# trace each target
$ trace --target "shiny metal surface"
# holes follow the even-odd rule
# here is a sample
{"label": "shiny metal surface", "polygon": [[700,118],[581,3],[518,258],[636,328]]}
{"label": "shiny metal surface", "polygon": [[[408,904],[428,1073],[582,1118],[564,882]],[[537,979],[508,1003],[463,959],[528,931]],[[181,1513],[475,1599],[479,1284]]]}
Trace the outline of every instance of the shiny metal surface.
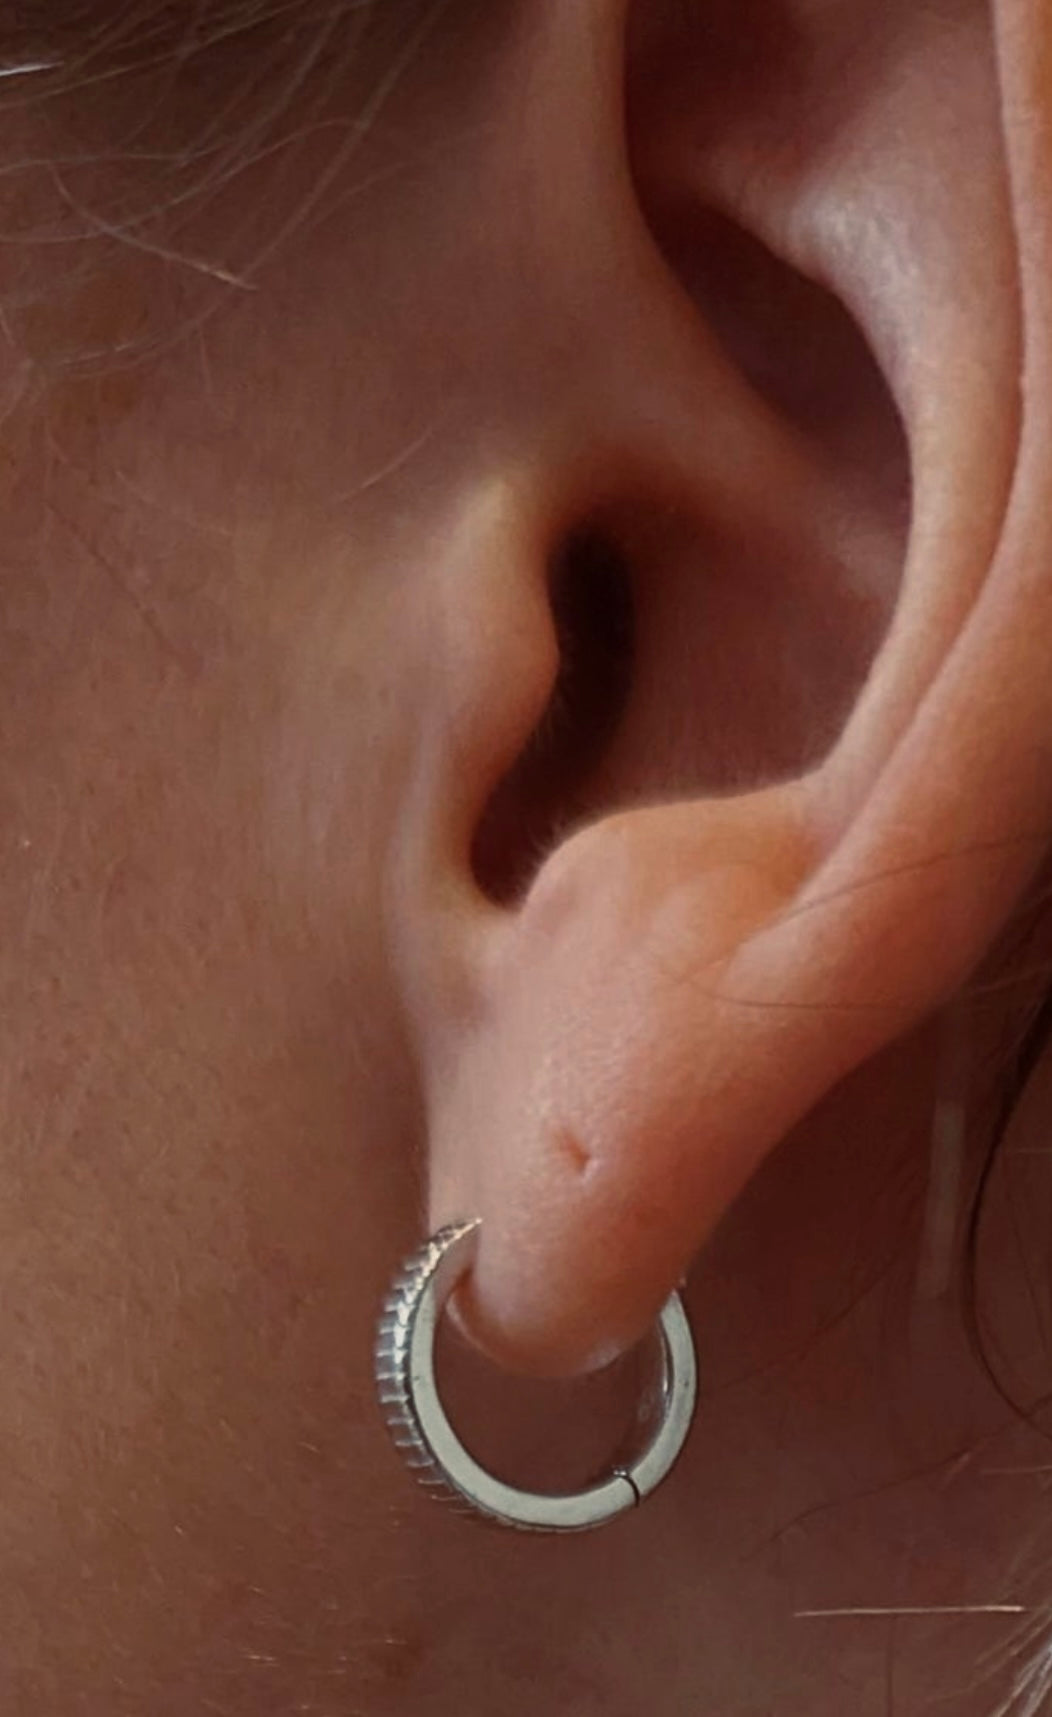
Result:
{"label": "shiny metal surface", "polygon": [[516,1489],[484,1470],[465,1448],[450,1423],[439,1396],[434,1369],[434,1340],[439,1321],[452,1290],[471,1266],[478,1242],[478,1220],[451,1225],[438,1232],[403,1264],[384,1303],[378,1327],[375,1356],[380,1405],[394,1441],[421,1484],[441,1500],[505,1526],[528,1531],[569,1532],[594,1528],[638,1505],[666,1476],[685,1442],[693,1416],[697,1386],[696,1361],[690,1326],[679,1294],[671,1295],[658,1319],[662,1343],[661,1374],[657,1394],[657,1422],[640,1448],[599,1483],[573,1495],[544,1495]]}

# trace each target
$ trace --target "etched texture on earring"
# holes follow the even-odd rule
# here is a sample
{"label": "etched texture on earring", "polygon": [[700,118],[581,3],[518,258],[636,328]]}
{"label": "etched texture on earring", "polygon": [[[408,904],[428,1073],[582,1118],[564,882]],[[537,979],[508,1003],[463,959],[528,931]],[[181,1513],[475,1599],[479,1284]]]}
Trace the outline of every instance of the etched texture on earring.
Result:
{"label": "etched texture on earring", "polygon": [[442,1228],[404,1261],[382,1305],[375,1346],[375,1374],[380,1406],[393,1441],[419,1482],[439,1499],[466,1514],[473,1512],[467,1500],[447,1481],[432,1452],[415,1409],[411,1375],[411,1346],[414,1327],[426,1289],[431,1285],[448,1251],[474,1233],[478,1226],[478,1219]]}
{"label": "etched texture on earring", "polygon": [[679,1454],[689,1430],[696,1400],[696,1362],[689,1324],[679,1294],[672,1294],[661,1311],[662,1370],[658,1393],[658,1424],[640,1451],[597,1484],[571,1495],[549,1495],[519,1490],[484,1470],[465,1448],[449,1423],[438,1392],[434,1369],[434,1336],[448,1298],[475,1258],[480,1223],[477,1219],[449,1225],[436,1233],[403,1263],[383,1304],[376,1338],[375,1367],[380,1406],[393,1440],[411,1471],[430,1494],[463,1512],[477,1514],[500,1525],[526,1531],[567,1532],[592,1529],[638,1505],[661,1483]]}

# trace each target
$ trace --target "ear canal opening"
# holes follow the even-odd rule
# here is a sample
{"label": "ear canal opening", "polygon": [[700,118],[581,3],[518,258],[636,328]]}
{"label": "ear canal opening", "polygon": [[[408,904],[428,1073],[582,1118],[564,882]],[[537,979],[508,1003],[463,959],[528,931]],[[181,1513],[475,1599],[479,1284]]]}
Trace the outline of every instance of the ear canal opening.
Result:
{"label": "ear canal opening", "polygon": [[587,815],[600,787],[603,763],[624,717],[633,681],[636,633],[635,602],[631,572],[625,555],[607,532],[591,524],[569,534],[552,558],[548,582],[552,621],[559,644],[559,670],[548,704],[520,755],[490,797],[472,844],[472,869],[479,888],[496,903],[509,906],[522,897],[539,867],[569,826]]}

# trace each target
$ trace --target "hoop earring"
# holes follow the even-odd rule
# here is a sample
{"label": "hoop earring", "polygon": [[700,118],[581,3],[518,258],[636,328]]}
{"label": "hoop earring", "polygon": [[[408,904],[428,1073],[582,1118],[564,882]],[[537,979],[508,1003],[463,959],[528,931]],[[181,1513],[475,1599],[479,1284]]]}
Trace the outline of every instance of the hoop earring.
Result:
{"label": "hoop earring", "polygon": [[658,1316],[662,1353],[658,1422],[646,1441],[627,1463],[614,1468],[606,1479],[576,1494],[561,1496],[527,1492],[506,1484],[482,1468],[464,1447],[445,1414],[434,1376],[434,1340],[441,1314],[454,1288],[470,1268],[477,1250],[479,1220],[445,1226],[404,1262],[384,1303],[377,1331],[375,1367],[380,1406],[394,1441],[419,1481],[435,1496],[466,1513],[474,1513],[500,1525],[528,1531],[569,1532],[594,1528],[639,1505],[663,1480],[682,1449],[692,1421],[697,1391],[696,1357],[689,1323],[679,1294],[673,1293]]}

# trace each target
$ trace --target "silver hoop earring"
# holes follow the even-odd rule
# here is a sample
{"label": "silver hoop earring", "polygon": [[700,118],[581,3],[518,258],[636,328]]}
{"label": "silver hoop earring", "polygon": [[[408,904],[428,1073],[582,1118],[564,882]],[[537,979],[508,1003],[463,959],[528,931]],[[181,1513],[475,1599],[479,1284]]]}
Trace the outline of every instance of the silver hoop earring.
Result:
{"label": "silver hoop earring", "polygon": [[438,1498],[504,1526],[530,1531],[569,1532],[596,1527],[637,1506],[661,1483],[681,1451],[693,1417],[697,1386],[695,1350],[686,1313],[679,1295],[674,1292],[659,1314],[662,1353],[658,1422],[641,1449],[599,1483],[571,1496],[526,1493],[499,1480],[478,1464],[455,1434],[438,1395],[434,1366],[434,1339],[444,1305],[474,1259],[480,1223],[476,1220],[445,1226],[404,1262],[383,1305],[376,1341],[376,1377],[381,1408],[396,1446],[421,1483]]}

